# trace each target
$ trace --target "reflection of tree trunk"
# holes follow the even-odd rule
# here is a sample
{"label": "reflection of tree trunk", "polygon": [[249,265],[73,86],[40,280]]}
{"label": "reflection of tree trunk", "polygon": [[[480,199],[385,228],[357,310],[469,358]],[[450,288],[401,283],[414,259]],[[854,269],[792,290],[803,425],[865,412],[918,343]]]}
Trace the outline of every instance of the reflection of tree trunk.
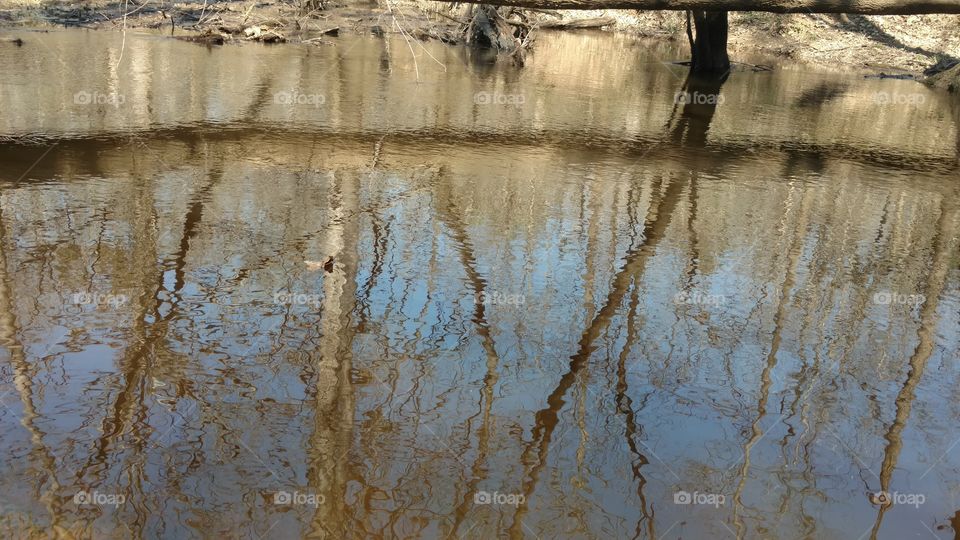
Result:
{"label": "reflection of tree trunk", "polygon": [[[800,424],[805,428],[796,435],[798,439],[795,454],[799,455],[801,451],[804,467],[802,471],[802,477],[808,486],[816,486],[816,477],[810,457],[810,446],[802,444],[806,435],[810,430],[810,423],[817,424],[819,419],[809,420],[810,406],[812,399],[806,399],[807,395],[817,386],[817,378],[820,374],[821,356],[818,350],[814,352],[815,357],[812,368],[805,362],[797,379],[794,403],[791,404],[789,418],[799,415]],[[800,514],[799,522],[804,529],[802,538],[814,537],[816,530],[816,519],[808,514],[807,509],[801,504],[798,510]],[[784,456],[784,471],[790,467],[788,445],[789,437],[795,433],[791,426],[781,445],[781,452]],[[789,504],[791,500],[791,489],[786,489],[782,497],[781,504],[778,510],[779,515],[785,515],[789,510]],[[817,440],[818,432],[814,431],[810,441]],[[824,410],[819,408],[821,416]],[[799,412],[796,408],[800,405]]]}
{"label": "reflection of tree trunk", "polygon": [[[903,445],[902,434],[909,419],[916,390],[921,381],[926,364],[934,350],[938,302],[945,286],[955,246],[951,232],[955,230],[958,213],[957,208],[951,202],[948,208],[941,201],[941,210],[932,244],[933,261],[923,294],[925,298],[920,314],[920,325],[918,331],[918,343],[908,363],[907,377],[894,402],[896,408],[895,417],[884,438],[887,442],[880,474],[880,491],[889,493],[893,474]],[[890,507],[881,505],[871,535],[872,540],[876,539],[885,511]]]}
{"label": "reflection of tree trunk", "polygon": [[481,301],[486,295],[486,281],[476,268],[477,262],[475,250],[451,193],[448,181],[441,169],[441,174],[433,182],[436,200],[435,207],[438,215],[449,231],[454,241],[475,300],[472,321],[475,325],[486,355],[486,370],[481,391],[481,424],[477,433],[477,456],[471,468],[469,479],[463,498],[454,511],[454,523],[449,536],[456,536],[457,532],[473,505],[473,496],[479,483],[486,475],[485,464],[489,450],[490,427],[491,413],[495,387],[499,377],[498,371],[499,358],[485,313],[485,304]]}
{"label": "reflection of tree trunk", "polygon": [[[108,453],[110,445],[123,434],[127,426],[134,424],[133,417],[146,418],[146,383],[149,366],[149,359],[156,356],[156,348],[166,336],[166,323],[176,316],[180,292],[184,284],[184,270],[191,241],[199,234],[203,213],[203,207],[213,188],[222,179],[222,168],[218,166],[209,171],[210,181],[196,193],[185,215],[183,228],[177,252],[173,254],[171,268],[162,270],[157,277],[145,271],[145,282],[155,281],[155,285],[144,284],[144,292],[152,290],[152,294],[140,294],[140,308],[133,321],[132,338],[133,347],[126,350],[120,362],[120,369],[124,374],[124,385],[119,392],[108,415],[101,423],[102,436],[95,443],[91,461],[78,471],[77,475],[81,480],[92,466],[95,471],[101,471],[109,458]],[[165,314],[161,315],[161,309],[164,303],[161,293],[165,288],[166,276],[170,271],[174,277],[174,288],[169,295],[169,306]],[[153,243],[148,252],[155,251],[156,241],[148,231],[152,225],[150,221],[144,218],[142,238],[147,243]],[[152,201],[142,202],[142,197],[136,197],[142,208],[141,215],[152,216],[153,205]],[[143,454],[146,437],[135,436],[134,454]],[[145,517],[137,523],[129,524],[134,531],[145,524]],[[149,193],[150,187],[145,185],[142,193]],[[152,311],[154,317],[152,321],[147,318]],[[141,485],[138,479],[134,484]]]}
{"label": "reflection of tree trunk", "polygon": [[[588,198],[587,234],[585,252],[585,268],[583,282],[584,297],[583,302],[583,312],[587,319],[592,318],[596,309],[594,295],[597,261],[599,254],[600,241],[598,237],[601,227],[601,195],[591,188],[596,184],[590,183],[585,183],[582,190]],[[586,424],[586,404],[591,373],[587,372],[582,376],[577,378],[577,387],[573,393],[576,400],[574,411],[574,418],[579,434],[578,446],[575,452],[576,465],[572,482],[577,486],[581,486],[581,477],[584,466],[589,435]],[[616,242],[609,242],[615,254],[616,247]],[[613,204],[610,211],[615,211],[617,205]],[[612,260],[617,260],[614,254]]]}
{"label": "reflection of tree trunk", "polygon": [[185,215],[183,231],[180,242],[179,247],[174,259],[174,291],[181,291],[185,283],[185,258],[189,250],[191,240],[199,233],[199,226],[202,220],[204,204],[214,181],[209,184],[198,194]]}
{"label": "reflection of tree trunk", "polygon": [[[861,329],[855,326],[870,320],[867,312],[872,301],[875,289],[880,284],[879,280],[870,279],[873,272],[882,272],[886,261],[894,260],[898,257],[894,252],[896,244],[896,236],[899,232],[895,225],[891,228],[890,237],[887,241],[881,244],[888,219],[893,203],[888,200],[884,206],[878,226],[877,234],[873,241],[874,247],[870,261],[862,270],[851,271],[850,277],[856,292],[852,302],[852,307],[848,308],[851,316],[846,319],[850,322],[840,328],[839,335],[845,336],[845,340],[834,340],[828,347],[828,358],[840,358],[839,367],[841,371],[846,368],[846,360],[862,333]],[[880,359],[881,363],[886,357],[886,343],[884,343],[883,355]],[[902,209],[898,207],[903,203],[902,199],[897,205],[897,212]],[[892,339],[893,333],[888,333],[886,339]],[[840,347],[840,353],[834,352]]]}
{"label": "reflection of tree trunk", "polygon": [[56,458],[43,441],[44,433],[36,426],[36,420],[40,417],[34,399],[34,378],[36,374],[26,357],[24,347],[18,338],[19,331],[12,294],[11,283],[7,275],[5,229],[3,222],[2,207],[0,207],[0,343],[8,349],[14,374],[14,385],[20,398],[23,411],[20,423],[27,429],[50,485],[47,493],[39,498],[45,502],[51,517],[51,530],[57,530],[62,520],[61,513],[62,505],[58,492],[61,486],[57,477]]}
{"label": "reflection of tree trunk", "polygon": [[537,412],[531,440],[523,452],[520,463],[531,468],[523,480],[524,502],[518,508],[511,527],[511,536],[522,537],[522,519],[537,482],[540,470],[545,466],[550,441],[558,423],[558,416],[565,403],[566,394],[575,381],[578,374],[588,364],[594,341],[604,330],[616,313],[633,280],[642,274],[647,260],[654,252],[656,246],[664,236],[683,188],[682,183],[674,182],[669,184],[663,196],[653,196],[644,227],[644,243],[632,246],[625,255],[623,268],[614,276],[605,302],[581,336],[577,353],[571,357],[568,368],[547,400],[547,407]]}
{"label": "reflection of tree trunk", "polygon": [[369,275],[358,295],[358,319],[356,327],[357,331],[361,333],[365,332],[370,310],[370,298],[373,288],[376,284],[382,272],[388,245],[390,241],[390,222],[383,222],[375,212],[371,211],[371,218],[373,258],[371,270]]}
{"label": "reflection of tree trunk", "polygon": [[[795,460],[799,460],[799,454],[803,452],[803,464],[802,477],[809,486],[815,485],[815,478],[808,445],[803,445],[803,440],[811,429],[811,423],[808,417],[811,400],[807,399],[809,393],[817,386],[822,362],[822,356],[819,348],[814,348],[812,364],[802,347],[796,352],[802,362],[793,390],[793,401],[782,409],[790,411],[783,414],[784,421],[799,417],[799,423],[803,426],[803,430],[796,432],[791,425],[784,435],[780,444],[781,454],[784,458],[783,469],[787,470],[790,466],[791,450],[788,446],[791,438],[797,437],[797,444],[794,450]],[[799,341],[803,343],[808,331],[812,328],[821,330],[819,335],[810,339],[817,343],[825,343],[824,333],[832,312],[827,309],[811,309],[811,305],[803,305],[801,301],[800,308],[804,316],[798,334]],[[805,286],[797,292],[796,297],[804,297],[812,288],[822,284],[826,274],[831,268],[818,256],[820,244],[811,256],[810,275]],[[816,520],[807,514],[806,509],[800,504],[799,511],[802,517],[798,522],[804,529],[803,534],[797,535],[805,538],[814,535],[816,528]],[[793,490],[788,487],[780,497],[779,516],[788,512]],[[837,289],[831,287],[828,300],[824,305],[833,305]],[[793,169],[788,169],[783,177],[790,177]],[[817,439],[817,432],[814,430],[812,441]],[[832,228],[832,220],[828,220],[827,226]],[[817,407],[822,414],[823,408]],[[814,315],[820,316],[814,321]]]}
{"label": "reflection of tree trunk", "polygon": [[[87,463],[77,471],[76,478],[83,483],[88,470],[93,470],[98,473],[106,470],[106,463],[109,458],[108,452],[110,444],[123,433],[127,420],[134,414],[129,412],[136,393],[143,388],[145,356],[149,348],[149,315],[159,316],[160,292],[163,285],[163,270],[158,273],[145,266],[138,277],[142,279],[142,294],[135,295],[138,305],[133,314],[130,333],[132,346],[126,349],[118,361],[118,372],[122,374],[123,382],[112,405],[107,407],[107,414],[101,421],[101,434],[94,444]],[[143,260],[156,261],[157,240],[153,233],[155,211],[149,183],[141,177],[137,182],[138,189],[132,197],[132,203],[136,208],[134,215],[139,218],[139,223],[133,223],[136,241],[132,248],[133,252],[143,256]]]}
{"label": "reflection of tree trunk", "polygon": [[681,102],[683,106],[679,117],[674,124],[672,114],[667,126],[670,140],[674,143],[696,148],[703,148],[706,144],[706,140],[710,125],[715,114],[721,89],[726,79],[725,77],[709,77],[701,76],[691,73],[684,82],[675,104],[674,113]]}
{"label": "reflection of tree trunk", "polygon": [[345,537],[347,530],[330,530],[337,524],[344,526],[346,488],[348,468],[345,462],[353,440],[354,410],[354,396],[350,378],[352,363],[353,332],[349,317],[355,306],[357,262],[356,248],[358,220],[347,218],[348,214],[357,212],[358,205],[357,182],[335,178],[330,188],[329,205],[331,215],[324,242],[325,255],[332,256],[336,262],[333,272],[326,274],[323,281],[323,299],[315,394],[316,400],[314,431],[308,444],[309,452],[308,484],[315,492],[325,497],[325,503],[316,510],[307,537]]}
{"label": "reflection of tree trunk", "polygon": [[[955,155],[957,163],[960,164],[960,103],[955,99],[950,99],[950,107],[953,112],[955,131],[956,131],[955,136],[956,154]],[[960,534],[959,530],[957,534]]]}
{"label": "reflection of tree trunk", "polygon": [[588,189],[589,183],[585,183],[581,193],[581,224],[584,210],[583,197],[590,196],[589,202],[586,206],[589,213],[586,219],[588,220],[585,254],[584,276],[583,281],[584,297],[583,301],[584,311],[587,317],[591,317],[596,309],[594,296],[596,269],[595,259],[596,247],[599,243],[597,238],[600,227],[597,217],[600,209],[597,200],[597,194],[592,192]]}
{"label": "reflection of tree trunk", "polygon": [[686,282],[684,286],[684,290],[689,292],[699,268],[702,263],[701,258],[699,236],[696,229],[696,222],[698,210],[698,194],[697,189],[698,179],[696,175],[690,180],[689,195],[689,214],[687,222],[687,230],[689,238],[690,250],[690,255],[689,262],[685,270]]}
{"label": "reflection of tree trunk", "polygon": [[772,373],[776,366],[791,291],[794,285],[801,252],[801,246],[808,219],[810,190],[806,190],[803,195],[793,239],[789,250],[785,277],[781,289],[774,321],[774,326],[770,349],[760,379],[761,383],[758,400],[757,415],[751,426],[751,436],[744,447],[741,467],[739,473],[740,480],[734,495],[733,520],[736,527],[738,539],[744,537],[744,525],[739,515],[739,510],[742,505],[742,493],[745,486],[750,465],[750,454],[753,447],[763,436],[765,432],[760,425],[766,414],[766,409],[772,382]]}

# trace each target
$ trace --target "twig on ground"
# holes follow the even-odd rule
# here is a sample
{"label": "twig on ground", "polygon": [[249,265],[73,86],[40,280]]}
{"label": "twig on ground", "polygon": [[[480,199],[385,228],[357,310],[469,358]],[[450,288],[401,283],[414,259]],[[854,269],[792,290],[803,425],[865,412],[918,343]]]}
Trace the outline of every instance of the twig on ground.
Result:
{"label": "twig on ground", "polygon": [[468,25],[471,23],[468,21],[462,20],[446,14],[439,11],[430,10],[425,12],[427,13],[439,15],[443,17],[463,25]]}
{"label": "twig on ground", "polygon": [[207,4],[208,0],[204,0],[200,15],[197,22],[194,25],[195,27],[200,25],[202,23],[207,6]]}

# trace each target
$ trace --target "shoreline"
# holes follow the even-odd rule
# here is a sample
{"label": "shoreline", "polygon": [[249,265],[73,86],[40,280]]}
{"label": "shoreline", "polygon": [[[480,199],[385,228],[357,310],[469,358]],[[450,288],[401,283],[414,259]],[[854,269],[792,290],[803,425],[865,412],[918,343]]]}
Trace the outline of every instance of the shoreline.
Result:
{"label": "shoreline", "polygon": [[[382,5],[375,2],[345,5],[327,5],[304,16],[302,8],[272,0],[260,3],[233,1],[214,3],[168,3],[135,5],[97,0],[79,6],[64,2],[40,5],[30,1],[0,0],[0,31],[78,27],[97,30],[150,29],[161,31],[169,27],[174,38],[218,45],[231,40],[299,43],[309,46],[332,45],[340,32],[402,35],[407,38],[442,41],[451,45],[466,44],[462,32],[472,6],[417,0],[403,0]],[[829,69],[862,71],[866,74],[903,77],[924,81],[923,71],[939,62],[950,62],[960,58],[960,15],[865,16],[853,15],[786,15],[746,12],[731,12],[728,48],[732,61],[741,63],[747,57],[758,55]],[[534,30],[541,24],[600,19],[614,22],[601,28],[551,31],[616,32],[641,38],[671,41],[686,41],[684,12],[611,10],[570,11],[524,10],[523,17]],[[934,86],[939,79],[958,79],[955,67],[951,76],[931,78]],[[944,88],[956,90],[957,84],[941,84]]]}

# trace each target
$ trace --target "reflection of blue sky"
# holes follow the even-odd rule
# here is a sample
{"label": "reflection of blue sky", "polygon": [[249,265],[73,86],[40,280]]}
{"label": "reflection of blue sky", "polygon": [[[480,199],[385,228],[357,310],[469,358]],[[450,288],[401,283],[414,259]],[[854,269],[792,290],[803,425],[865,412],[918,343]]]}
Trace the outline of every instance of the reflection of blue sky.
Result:
{"label": "reflection of blue sky", "polygon": [[[274,521],[277,513],[256,494],[282,485],[307,486],[311,467],[338,459],[315,448],[342,437],[349,473],[341,486],[352,509],[340,518],[380,524],[398,506],[435,526],[458,505],[470,480],[488,491],[518,492],[533,465],[521,460],[547,399],[565,372],[631,249],[642,245],[640,266],[606,324],[590,342],[588,361],[567,392],[524,520],[547,538],[580,527],[593,534],[633,531],[642,508],[654,509],[660,534],[681,519],[684,536],[724,535],[732,520],[733,495],[744,480],[739,515],[753,534],[765,528],[783,537],[854,537],[872,524],[876,511],[863,494],[875,488],[910,357],[917,346],[918,309],[872,304],[876,291],[914,293],[927,289],[932,260],[956,261],[956,214],[948,187],[936,173],[888,170],[836,158],[795,162],[787,180],[770,179],[785,167],[759,159],[678,148],[638,159],[562,146],[506,148],[494,144],[503,115],[446,102],[450,121],[387,107],[354,79],[318,74],[307,62],[302,78],[336,85],[342,117],[310,111],[289,120],[364,129],[437,125],[453,133],[468,111],[475,129],[491,129],[491,140],[455,147],[420,136],[386,138],[380,169],[369,171],[372,143],[320,139],[317,152],[336,164],[306,163],[300,153],[315,139],[243,134],[185,155],[192,142],[152,142],[150,148],[177,167],[152,176],[125,161],[127,154],[86,141],[94,157],[68,152],[54,156],[59,177],[4,187],[1,200],[6,279],[24,356],[7,345],[0,444],[11,457],[1,488],[40,523],[50,518],[33,487],[45,473],[34,457],[41,442],[59,457],[54,474],[63,489],[94,481],[139,493],[137,509],[164,521],[172,535],[200,526],[182,516],[209,510],[244,524]],[[960,452],[946,452],[956,438],[960,277],[951,261],[933,320],[933,348],[913,399],[893,477],[894,489],[928,494],[925,507],[891,509],[883,533],[901,537],[916,532],[917,520],[949,516],[957,509]],[[777,110],[774,97],[794,95],[785,73],[729,82],[724,92],[756,92],[771,133],[817,122],[816,114]],[[335,338],[323,332],[334,302],[324,289],[336,274],[306,267],[305,260],[320,261],[337,230],[345,239],[339,272],[355,257]],[[350,395],[346,417],[319,410],[319,364],[334,356],[352,368],[340,385]],[[191,103],[192,93],[176,97],[180,110],[158,120],[233,119],[251,92]],[[610,104],[585,120],[581,133],[631,137],[651,126],[610,129],[625,111]],[[70,309],[61,299],[84,290],[130,294],[122,308]],[[25,409],[11,369],[30,368],[40,441],[19,421]],[[675,490],[725,493],[728,503],[720,510],[671,504]],[[181,254],[185,212],[216,175],[194,234]],[[633,414],[643,482],[633,477],[620,384]],[[523,296],[524,303],[487,305],[480,320],[473,302],[478,281],[486,292]],[[593,80],[582,93],[545,89],[537,98],[575,101],[609,89]],[[747,131],[751,120],[718,110],[712,130]],[[323,305],[275,303],[277,292],[318,295]],[[670,213],[649,211],[668,186],[678,186]],[[883,125],[844,140],[888,144]],[[663,224],[655,244],[638,236],[647,221]],[[295,535],[309,516],[289,514],[281,529]],[[545,124],[564,127],[570,119],[544,105]],[[144,450],[162,438],[172,462]],[[677,303],[680,290],[713,303]],[[500,514],[487,509],[480,519],[492,531]],[[926,154],[940,165],[950,141]],[[257,74],[236,66],[251,91]],[[492,342],[494,383],[489,382],[487,347]],[[259,120],[284,119],[267,106]],[[344,200],[345,216],[336,221],[335,200]],[[945,120],[931,123],[930,132],[949,131]],[[184,286],[176,291],[176,268],[184,271]],[[123,127],[108,117],[98,128]],[[68,121],[57,130],[87,129]],[[931,241],[942,226],[939,253]],[[486,417],[486,384],[493,398]]]}

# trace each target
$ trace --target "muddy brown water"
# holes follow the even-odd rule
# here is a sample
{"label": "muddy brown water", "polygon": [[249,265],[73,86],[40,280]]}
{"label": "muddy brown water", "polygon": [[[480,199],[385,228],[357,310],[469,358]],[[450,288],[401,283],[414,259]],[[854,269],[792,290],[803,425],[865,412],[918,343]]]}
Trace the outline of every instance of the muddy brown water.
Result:
{"label": "muddy brown water", "polygon": [[145,35],[78,31],[20,32],[24,46],[0,45],[0,530],[5,537],[188,538],[957,538],[960,525],[960,102],[910,81],[865,79],[858,73],[782,65],[767,74],[737,70],[721,85],[686,80],[681,49],[602,34],[544,35],[523,70],[459,48],[355,36],[338,37],[335,46],[201,46]]}

